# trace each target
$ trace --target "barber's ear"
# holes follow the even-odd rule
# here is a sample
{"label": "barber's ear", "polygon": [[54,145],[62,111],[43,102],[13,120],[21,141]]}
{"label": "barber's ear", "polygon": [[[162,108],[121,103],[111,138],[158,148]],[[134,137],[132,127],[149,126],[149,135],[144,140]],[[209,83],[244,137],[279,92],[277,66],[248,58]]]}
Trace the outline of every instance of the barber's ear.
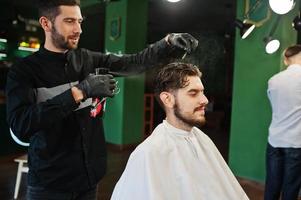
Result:
{"label": "barber's ear", "polygon": [[175,100],[174,95],[170,94],[172,93],[166,92],[161,92],[160,94],[160,98],[163,103],[165,107],[169,108],[173,108],[175,103]]}
{"label": "barber's ear", "polygon": [[40,17],[39,22],[41,25],[41,27],[45,30],[43,31],[50,32],[51,30],[51,28],[52,24],[50,20],[48,20],[45,16],[41,16],[43,17]]}

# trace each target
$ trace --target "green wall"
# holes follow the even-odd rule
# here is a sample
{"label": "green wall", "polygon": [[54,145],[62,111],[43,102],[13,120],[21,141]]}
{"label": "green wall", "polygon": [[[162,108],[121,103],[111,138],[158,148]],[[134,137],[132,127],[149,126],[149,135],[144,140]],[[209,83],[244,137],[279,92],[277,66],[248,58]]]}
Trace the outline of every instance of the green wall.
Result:
{"label": "green wall", "polygon": [[[129,144],[134,144],[140,142],[142,138],[143,124],[143,106],[144,84],[144,74],[123,78],[118,78],[118,85],[122,91],[112,99],[108,100],[104,122],[105,126],[105,133],[107,142],[120,145]],[[147,0],[121,0],[116,2],[112,2],[107,5],[106,10],[105,39],[105,52],[122,53],[133,53],[137,52],[145,47],[146,43],[147,17]],[[111,25],[117,22],[119,19],[120,25],[120,36],[112,40],[112,29]],[[116,27],[113,31],[116,31]]]}
{"label": "green wall", "polygon": [[[277,72],[279,72],[283,65],[281,56],[284,48],[297,42],[297,32],[291,26],[291,22],[298,12],[296,5],[295,9],[288,14],[281,17],[279,24],[274,35],[281,41],[281,48],[275,53],[271,55],[266,54],[264,48],[263,38],[268,35],[276,19],[276,14],[272,13],[271,18],[262,26],[255,29],[248,38],[242,40],[237,29],[235,43],[234,73],[233,82],[233,91],[231,129],[230,139],[229,164],[235,175],[260,181],[264,181],[265,175],[265,151],[267,140],[268,128],[271,118],[271,108],[266,93],[268,79]],[[263,5],[252,13],[251,17],[253,16],[256,22],[265,15],[268,8],[268,1],[263,1]],[[237,18],[243,19],[245,1],[237,0]],[[255,1],[251,1],[253,5]]]}

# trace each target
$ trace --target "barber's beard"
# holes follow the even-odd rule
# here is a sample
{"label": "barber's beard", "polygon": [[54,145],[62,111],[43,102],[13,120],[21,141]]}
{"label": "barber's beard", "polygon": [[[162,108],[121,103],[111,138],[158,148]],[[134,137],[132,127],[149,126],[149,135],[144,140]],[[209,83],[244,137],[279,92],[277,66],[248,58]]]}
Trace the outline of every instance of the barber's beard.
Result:
{"label": "barber's beard", "polygon": [[51,33],[51,38],[53,43],[55,47],[61,49],[66,50],[75,49],[77,48],[77,44],[72,44],[68,41],[67,37],[66,39],[63,35],[61,35],[56,29],[54,25],[51,31],[52,35]]}
{"label": "barber's beard", "polygon": [[[206,120],[205,121],[205,116],[200,117],[202,118],[198,118],[196,119],[192,117],[194,116],[188,117],[190,116],[185,116],[182,111],[179,107],[178,103],[176,102],[175,101],[174,109],[174,113],[177,118],[185,124],[190,125],[188,126],[194,127],[192,126],[200,127],[205,124]],[[193,113],[191,114],[192,116],[193,114]],[[194,113],[195,111],[196,111],[195,109]]]}

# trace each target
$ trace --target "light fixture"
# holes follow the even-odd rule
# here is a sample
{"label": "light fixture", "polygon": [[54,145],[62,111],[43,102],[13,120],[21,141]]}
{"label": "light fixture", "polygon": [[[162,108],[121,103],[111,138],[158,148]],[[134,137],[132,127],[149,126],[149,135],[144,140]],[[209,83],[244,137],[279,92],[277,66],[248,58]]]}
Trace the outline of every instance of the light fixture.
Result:
{"label": "light fixture", "polygon": [[271,15],[271,10],[269,9],[265,9],[267,10],[266,15],[262,18],[258,20],[255,21],[251,19],[251,15],[259,8],[262,8],[265,4],[261,3],[266,0],[256,0],[251,7],[250,4],[250,0],[245,0],[245,8],[244,17],[243,15],[244,20],[243,22],[240,20],[236,19],[234,23],[240,30],[240,34],[242,39],[243,39],[247,38],[250,34],[255,28],[255,27],[259,27],[261,26],[270,19]]}
{"label": "light fixture", "polygon": [[267,54],[272,54],[276,52],[279,48],[280,46],[280,42],[279,40],[274,38],[273,35],[276,30],[277,26],[279,23],[280,19],[280,15],[277,15],[277,17],[274,23],[271,28],[270,32],[269,32],[268,36],[263,39],[265,46],[265,50]]}
{"label": "light fixture", "polygon": [[301,2],[299,5],[299,13],[294,19],[292,25],[295,30],[299,32],[301,31]]}
{"label": "light fixture", "polygon": [[265,49],[266,53],[271,54],[275,53],[279,48],[280,47],[280,43],[278,39],[275,39],[270,36],[265,38],[264,39],[265,45]]}
{"label": "light fixture", "polygon": [[300,31],[301,31],[301,21],[300,14],[294,18],[292,25],[295,30]]}
{"label": "light fixture", "polygon": [[276,13],[282,15],[287,13],[291,10],[292,10],[295,4],[295,1],[293,0],[269,0],[269,4],[272,10]]}
{"label": "light fixture", "polygon": [[180,1],[182,0],[167,0],[168,2],[175,3]]}
{"label": "light fixture", "polygon": [[237,19],[236,19],[234,23],[235,23],[235,25],[239,28],[241,37],[243,39],[247,38],[251,32],[255,29],[255,25],[251,23],[245,22],[247,21],[242,22],[241,20]]}

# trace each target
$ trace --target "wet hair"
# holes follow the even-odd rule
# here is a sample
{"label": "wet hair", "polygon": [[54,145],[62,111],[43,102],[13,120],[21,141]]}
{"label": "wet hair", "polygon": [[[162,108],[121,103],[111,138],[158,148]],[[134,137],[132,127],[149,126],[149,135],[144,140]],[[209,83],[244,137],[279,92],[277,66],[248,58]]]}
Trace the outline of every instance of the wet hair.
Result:
{"label": "wet hair", "polygon": [[46,17],[53,22],[54,22],[55,18],[60,14],[60,11],[59,6],[80,6],[80,0],[38,0],[37,2],[39,17],[45,16]]}
{"label": "wet hair", "polygon": [[299,54],[297,53],[301,52],[301,45],[297,44],[298,45],[289,46],[291,47],[286,48],[284,52],[284,56],[287,58],[289,58],[293,56]]}
{"label": "wet hair", "polygon": [[203,74],[199,71],[198,67],[192,64],[176,62],[167,65],[160,69],[155,79],[154,78],[154,82],[155,90],[154,88],[155,97],[161,106],[164,108],[163,104],[160,98],[160,93],[165,91],[167,92],[171,92],[185,87],[189,84],[188,79],[187,81],[188,76],[196,76],[201,77],[202,75]]}

